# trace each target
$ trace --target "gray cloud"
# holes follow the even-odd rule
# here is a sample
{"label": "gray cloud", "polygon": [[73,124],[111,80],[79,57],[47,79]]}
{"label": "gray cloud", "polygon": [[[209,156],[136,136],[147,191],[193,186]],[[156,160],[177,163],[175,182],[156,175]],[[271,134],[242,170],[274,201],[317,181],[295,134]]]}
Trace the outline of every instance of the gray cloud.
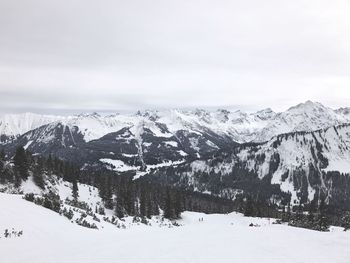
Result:
{"label": "gray cloud", "polygon": [[308,99],[320,101],[334,107],[350,105],[350,18],[350,3],[345,0],[328,1],[324,0],[268,1],[249,0],[245,1],[211,1],[187,0],[171,1],[161,0],[149,1],[75,0],[71,1],[21,0],[17,1],[3,0],[0,4],[0,111],[20,111],[28,110],[43,111],[130,110],[141,108],[170,107],[205,107],[246,105],[245,107],[255,109],[268,106],[278,110],[285,109],[291,105]]}

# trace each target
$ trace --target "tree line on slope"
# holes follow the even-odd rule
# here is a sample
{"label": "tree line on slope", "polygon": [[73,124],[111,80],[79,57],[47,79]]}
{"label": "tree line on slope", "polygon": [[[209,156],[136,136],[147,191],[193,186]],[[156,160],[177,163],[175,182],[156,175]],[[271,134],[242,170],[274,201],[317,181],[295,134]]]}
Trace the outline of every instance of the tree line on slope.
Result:
{"label": "tree line on slope", "polygon": [[57,159],[50,156],[46,158],[39,156],[33,155],[22,147],[18,147],[12,159],[6,156],[4,150],[0,151],[0,183],[3,184],[10,183],[18,188],[22,182],[27,180],[31,175],[33,178],[33,182],[40,188],[44,190],[46,177],[54,174],[66,181],[73,183],[73,186],[77,187],[77,183],[79,174],[79,169],[72,164],[68,162]]}
{"label": "tree line on slope", "polygon": [[64,180],[72,183],[72,194],[74,199],[77,199],[79,194],[78,186],[78,182],[97,187],[106,209],[113,209],[116,215],[121,218],[125,216],[133,216],[150,217],[154,215],[159,215],[162,209],[165,218],[174,219],[180,218],[180,213],[186,210],[191,211],[210,213],[227,213],[233,211],[233,201],[187,190],[149,182],[143,179],[133,180],[133,174],[127,174],[119,175],[107,170],[103,171],[84,171],[70,163],[51,156],[44,158],[40,156],[33,155],[22,147],[18,147],[13,158],[6,157],[5,153],[1,150],[0,157],[0,184],[12,184],[17,188],[31,176],[34,183],[41,189],[45,189],[46,181],[55,176]]}
{"label": "tree line on slope", "polygon": [[106,209],[113,209],[116,216],[120,218],[127,216],[138,216],[148,218],[154,215],[159,215],[162,209],[165,218],[174,219],[180,218],[181,212],[186,211],[191,211],[209,213],[226,213],[234,211],[243,212],[246,216],[279,218],[283,222],[288,222],[290,225],[324,231],[328,229],[329,224],[342,225],[346,229],[350,228],[350,213],[343,213],[335,216],[331,206],[326,205],[324,198],[317,200],[306,205],[295,205],[289,204],[281,207],[257,195],[248,194],[237,196],[234,201],[205,194],[178,187],[178,188],[154,182],[146,176],[137,180],[133,180],[134,173],[117,174],[108,170],[100,171],[83,171],[68,162],[53,157],[43,158],[39,156],[34,156],[22,147],[18,147],[14,156],[11,160],[5,157],[5,153],[0,151],[0,184],[12,183],[17,187],[31,176],[35,184],[45,190],[46,180],[50,180],[51,175],[72,183],[72,194],[75,201],[79,197],[78,182],[97,187]]}
{"label": "tree line on slope", "polygon": [[201,193],[188,190],[155,183],[149,181],[145,178],[133,179],[134,173],[116,174],[108,171],[98,172],[93,172],[89,171],[82,174],[80,182],[97,187],[104,204],[107,209],[113,209],[118,217],[129,216],[144,216],[149,218],[153,215],[159,215],[161,209],[165,218],[174,219],[180,218],[180,214],[184,211],[191,211],[209,213],[228,213],[234,211],[234,204],[232,200],[225,199]]}

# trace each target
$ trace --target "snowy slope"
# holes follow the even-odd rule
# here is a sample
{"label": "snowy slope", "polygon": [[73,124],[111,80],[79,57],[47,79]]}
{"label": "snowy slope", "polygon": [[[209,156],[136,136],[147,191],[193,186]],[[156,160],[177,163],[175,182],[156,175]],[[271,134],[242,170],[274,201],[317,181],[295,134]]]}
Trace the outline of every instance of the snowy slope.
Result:
{"label": "snowy slope", "polygon": [[24,113],[22,114],[8,114],[0,115],[0,136],[2,135],[13,136],[17,136],[39,127],[46,124],[62,119],[63,117],[59,116],[47,115],[42,115],[31,113]]}
{"label": "snowy slope", "polygon": [[[306,203],[316,198],[322,193],[335,204],[348,204],[350,197],[350,125],[345,124],[311,132],[297,132],[279,135],[274,137],[266,143],[250,146],[244,146],[237,148],[233,154],[219,155],[217,157],[206,160],[196,160],[177,173],[180,181],[187,176],[187,182],[202,192],[216,190],[216,194],[225,195],[225,189],[233,192],[243,190],[257,191],[266,190],[273,185],[279,185],[282,192],[291,194],[291,201]],[[256,189],[252,188],[258,181],[259,185]],[[269,182],[268,186],[262,182]]]}
{"label": "snowy slope", "polygon": [[[8,198],[8,196],[13,196],[13,198],[21,199],[27,194],[34,194],[35,198],[42,198],[46,195],[56,194],[59,199],[60,205],[60,211],[70,211],[74,214],[71,219],[68,219],[62,215],[56,213],[57,216],[61,216],[73,224],[80,225],[84,221],[94,226],[96,230],[106,229],[113,229],[117,228],[126,229],[141,225],[141,220],[135,222],[133,216],[127,216],[122,219],[115,217],[115,213],[113,210],[105,208],[104,204],[99,194],[99,190],[92,186],[84,184],[78,183],[78,195],[77,200],[79,204],[73,204],[72,184],[53,175],[45,176],[45,189],[40,189],[33,181],[32,175],[27,180],[22,182],[19,188],[15,188],[12,184],[0,184],[0,198]],[[153,216],[147,220],[147,225],[156,225],[159,227],[173,227],[170,221],[161,217],[161,215]],[[103,213],[97,212],[103,207]]]}
{"label": "snowy slope", "polygon": [[[93,230],[81,227],[71,223],[66,218],[59,216],[51,211],[26,201],[15,195],[0,194],[0,245],[1,261],[8,263],[36,262],[41,263],[75,262],[79,263],[96,262],[108,262],[115,261],[127,263],[150,262],[158,263],[169,262],[184,263],[228,262],[295,263],[307,263],[312,262],[327,263],[332,262],[347,263],[350,256],[350,233],[334,228],[328,233],[317,232],[280,225],[271,225],[267,219],[257,219],[245,218],[238,214],[220,215],[208,215],[187,212],[183,214],[183,220],[178,222],[184,226],[171,228],[163,228],[146,226],[142,225],[125,230],[119,229],[110,224],[99,230]],[[17,231],[23,230],[23,235],[19,237],[3,238],[4,229],[13,229]],[[259,227],[247,227],[250,222],[261,225]],[[199,222],[198,218],[203,218],[204,222]]]}
{"label": "snowy slope", "polygon": [[[332,180],[322,175],[326,172],[330,172],[335,171],[346,174],[350,174],[350,125],[343,125],[312,132],[281,135],[273,139],[267,143],[258,147],[253,154],[248,148],[238,154],[240,161],[246,162],[246,169],[257,171],[261,178],[272,174],[271,184],[280,184],[283,191],[292,193],[292,199],[297,199],[296,193],[300,192],[303,187],[307,192],[307,197],[311,202],[317,189],[322,189],[327,192],[333,190],[331,189],[338,186],[332,186]],[[278,164],[276,160],[277,167],[273,170],[270,165],[272,159],[278,155]],[[263,162],[255,161],[262,155],[266,156]]]}

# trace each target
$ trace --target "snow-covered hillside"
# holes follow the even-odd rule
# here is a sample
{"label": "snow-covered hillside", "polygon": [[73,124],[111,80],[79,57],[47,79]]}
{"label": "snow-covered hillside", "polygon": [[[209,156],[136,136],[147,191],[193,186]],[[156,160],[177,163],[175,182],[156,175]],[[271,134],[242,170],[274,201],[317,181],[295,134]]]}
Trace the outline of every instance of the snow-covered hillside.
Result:
{"label": "snow-covered hillside", "polygon": [[[238,147],[233,154],[226,154],[204,160],[196,160],[177,173],[180,179],[187,178],[186,182],[193,185],[202,192],[221,189],[215,193],[224,196],[225,190],[240,191],[246,188],[251,188],[256,177],[261,182],[267,182],[271,185],[279,185],[282,192],[290,194],[292,203],[300,201],[304,204],[318,198],[321,192],[336,203],[341,202],[350,198],[348,186],[350,182],[350,124],[342,125],[311,132],[297,132],[279,135],[274,137],[266,143],[255,145]],[[261,185],[256,191],[266,190],[266,186]],[[243,187],[242,182],[248,184]]]}
{"label": "snow-covered hillside", "polygon": [[[137,262],[186,262],[190,263],[201,262],[233,262],[290,263],[307,263],[312,262],[327,263],[332,262],[347,263],[350,256],[350,233],[342,231],[338,228],[332,228],[330,232],[325,233],[290,227],[282,225],[273,225],[271,220],[245,217],[239,214],[215,215],[208,215],[190,212],[183,213],[183,219],[179,221],[180,227],[164,228],[140,225],[127,229],[119,229],[110,224],[99,230],[85,228],[72,223],[67,219],[49,210],[26,201],[16,195],[0,194],[0,245],[1,261],[8,263],[36,262],[42,263],[74,262],[78,263],[115,261],[128,263]],[[13,235],[9,238],[4,238],[3,234],[5,229],[24,232],[20,237]],[[249,227],[250,222],[258,227]],[[203,217],[203,222],[198,220]]]}
{"label": "snow-covered hillside", "polygon": [[39,127],[46,124],[62,119],[63,117],[59,116],[49,115],[42,115],[31,113],[25,113],[21,114],[8,114],[0,115],[0,135],[13,136],[17,136]]}

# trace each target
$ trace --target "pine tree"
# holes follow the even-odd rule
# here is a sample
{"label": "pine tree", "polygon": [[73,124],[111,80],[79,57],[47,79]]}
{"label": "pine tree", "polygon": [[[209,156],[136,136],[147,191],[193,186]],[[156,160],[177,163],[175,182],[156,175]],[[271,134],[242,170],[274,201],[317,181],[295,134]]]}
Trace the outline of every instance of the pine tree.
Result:
{"label": "pine tree", "polygon": [[152,201],[152,195],[150,192],[146,201],[146,212],[147,210],[146,216],[147,218],[151,218],[152,215],[159,215],[159,210],[157,202],[153,199]]}
{"label": "pine tree", "polygon": [[141,185],[140,202],[140,215],[142,216],[146,216],[146,218],[148,214],[147,199],[148,199],[147,196],[146,190],[144,185]]}
{"label": "pine tree", "polygon": [[36,185],[40,188],[43,189],[45,188],[45,184],[43,176],[44,176],[44,172],[43,161],[41,158],[39,158],[33,170],[33,180]]}
{"label": "pine tree", "polygon": [[130,215],[135,215],[135,205],[136,201],[135,194],[135,187],[132,180],[131,179],[127,181],[126,186],[126,193],[124,197],[125,204],[125,208],[129,216]]}
{"label": "pine tree", "polygon": [[286,217],[287,217],[286,214],[286,210],[285,206],[283,206],[281,216],[281,221],[283,222],[287,222]]}
{"label": "pine tree", "polygon": [[5,183],[5,170],[4,172],[5,164],[5,155],[4,150],[1,150],[0,153],[0,183]]}
{"label": "pine tree", "polygon": [[113,191],[112,187],[113,187],[112,183],[111,176],[106,174],[101,174],[99,177],[99,195],[101,198],[104,204],[107,209],[113,209]]}
{"label": "pine tree", "polygon": [[316,219],[316,228],[314,229],[321,231],[328,231],[329,229],[329,223],[327,217],[323,214],[319,214]]}
{"label": "pine tree", "polygon": [[1,149],[0,154],[0,161],[5,161],[5,156],[6,156],[4,151],[5,150]]}
{"label": "pine tree", "polygon": [[322,197],[320,201],[319,210],[319,212],[316,218],[316,230],[323,231],[328,231],[329,229],[329,224],[328,219],[326,215],[326,206],[324,197]]}
{"label": "pine tree", "polygon": [[350,229],[350,212],[347,212],[342,216],[341,221],[341,226],[344,227],[344,231],[346,231]]}
{"label": "pine tree", "polygon": [[121,219],[122,218],[125,216],[125,212],[123,206],[123,202],[121,196],[117,194],[116,198],[115,213],[116,216]]}
{"label": "pine tree", "polygon": [[72,183],[72,194],[74,201],[77,201],[79,195],[78,192],[78,186],[76,177],[74,177]]}
{"label": "pine tree", "polygon": [[244,213],[245,216],[253,216],[253,205],[252,200],[250,196],[248,196],[246,202]]}
{"label": "pine tree", "polygon": [[21,146],[17,148],[16,151],[14,158],[15,174],[16,178],[15,179],[15,184],[18,188],[19,184],[20,186],[21,180],[25,180],[28,178],[29,174],[28,169],[29,167],[26,153],[23,147]]}
{"label": "pine tree", "polygon": [[52,172],[53,168],[53,163],[51,154],[49,154],[49,155],[46,162],[46,166],[50,174]]}
{"label": "pine tree", "polygon": [[165,201],[164,214],[164,218],[170,219],[174,219],[175,216],[174,215],[173,201],[172,200],[169,189],[166,190]]}
{"label": "pine tree", "polygon": [[179,219],[180,217],[181,219],[182,205],[182,197],[180,191],[177,191],[175,195],[174,210],[175,215],[174,213],[175,218]]}

